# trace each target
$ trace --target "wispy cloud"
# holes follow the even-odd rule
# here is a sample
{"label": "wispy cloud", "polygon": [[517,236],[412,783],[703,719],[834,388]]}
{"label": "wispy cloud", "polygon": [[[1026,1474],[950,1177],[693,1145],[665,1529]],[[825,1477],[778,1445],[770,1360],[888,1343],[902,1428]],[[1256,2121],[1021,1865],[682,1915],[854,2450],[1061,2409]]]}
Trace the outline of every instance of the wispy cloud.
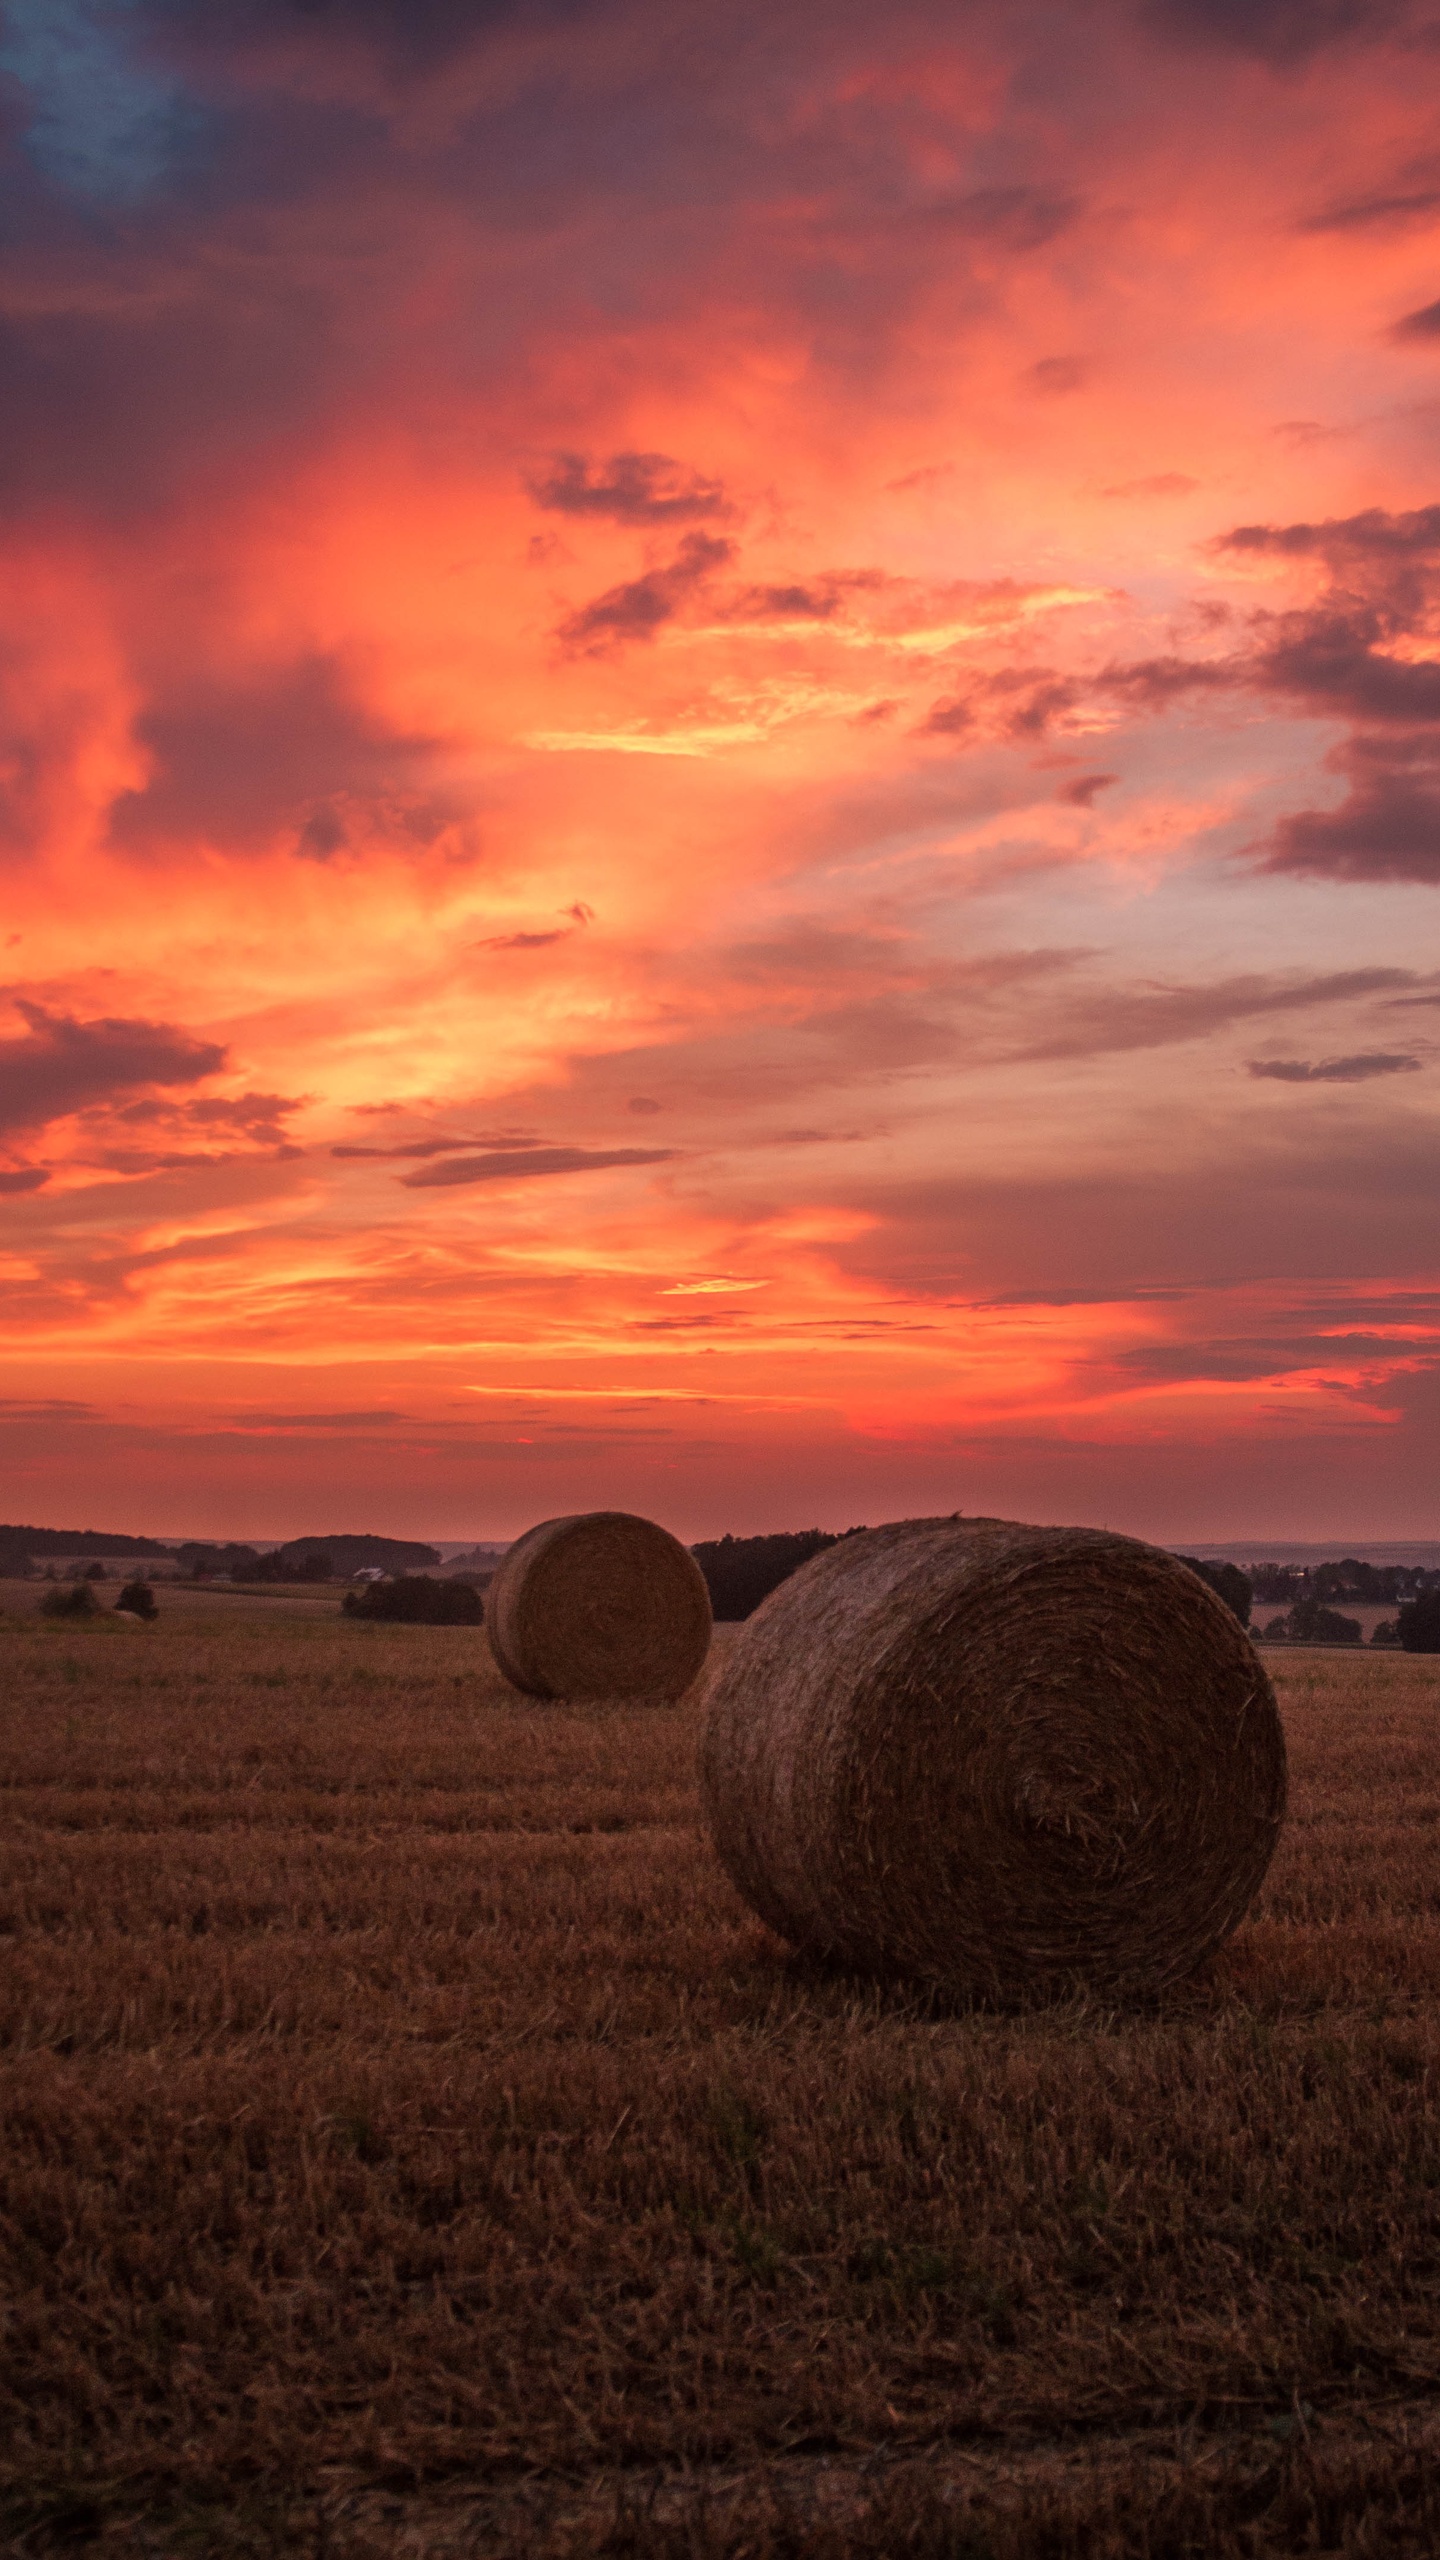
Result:
{"label": "wispy cloud", "polygon": [[1255,1077],[1293,1083],[1360,1083],[1382,1077],[1418,1071],[1423,1063],[1418,1057],[1403,1053],[1367,1052],[1321,1060],[1317,1062],[1293,1059],[1255,1060],[1248,1062],[1250,1074]]}
{"label": "wispy cloud", "polygon": [[557,1146],[517,1149],[457,1157],[429,1165],[423,1170],[400,1178],[405,1187],[412,1189],[530,1181],[539,1178],[669,1162],[676,1151],[665,1149],[590,1149]]}

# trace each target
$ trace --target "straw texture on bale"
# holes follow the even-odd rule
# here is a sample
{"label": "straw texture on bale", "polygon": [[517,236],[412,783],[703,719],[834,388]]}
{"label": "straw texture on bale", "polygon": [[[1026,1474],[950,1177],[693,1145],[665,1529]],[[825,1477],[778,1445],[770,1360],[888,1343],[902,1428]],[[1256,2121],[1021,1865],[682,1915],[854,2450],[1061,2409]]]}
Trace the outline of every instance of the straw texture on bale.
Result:
{"label": "straw texture on bale", "polygon": [[607,1511],[561,1517],[535,1526],[510,1548],[488,1589],[486,1614],[496,1663],[513,1685],[539,1698],[679,1696],[699,1674],[711,1639],[711,1609],[704,1577],[689,1551],[660,1526],[634,1514]]}
{"label": "straw texture on bale", "polygon": [[1183,1978],[1237,1926],[1264,1876],[1284,1817],[1286,1752],[1272,1688],[1251,1643],[1230,1611],[1185,1565],[1145,1544],[1105,1532],[957,1518],[896,1523],[831,1547],[779,1587],[739,1631],[712,1678],[701,1764],[702,1792],[717,1851],[744,1898],[779,1935],[868,1973],[911,1978],[984,1999],[1064,1992],[1139,1995]]}

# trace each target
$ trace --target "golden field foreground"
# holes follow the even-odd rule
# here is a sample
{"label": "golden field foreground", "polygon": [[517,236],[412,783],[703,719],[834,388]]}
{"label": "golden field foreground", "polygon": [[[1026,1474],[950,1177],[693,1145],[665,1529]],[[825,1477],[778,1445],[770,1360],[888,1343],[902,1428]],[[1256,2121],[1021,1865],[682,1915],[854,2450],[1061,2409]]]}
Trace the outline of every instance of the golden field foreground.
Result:
{"label": "golden field foreground", "polygon": [[952,2555],[1433,2551],[1440,2523],[1440,1659],[1271,1652],[1291,1746],[1292,1820],[1259,1907],[1208,1976],[1152,2014],[949,2015],[797,1965],[738,1904],[698,1826],[693,1770],[699,1708],[536,1707],[501,1683],[482,1633],[349,1624],[326,1594],[288,1610],[164,1592],[153,1628],[39,1622],[34,1585],[0,1588],[0,1773],[3,1777],[0,2504],[10,2548],[394,2554]]}

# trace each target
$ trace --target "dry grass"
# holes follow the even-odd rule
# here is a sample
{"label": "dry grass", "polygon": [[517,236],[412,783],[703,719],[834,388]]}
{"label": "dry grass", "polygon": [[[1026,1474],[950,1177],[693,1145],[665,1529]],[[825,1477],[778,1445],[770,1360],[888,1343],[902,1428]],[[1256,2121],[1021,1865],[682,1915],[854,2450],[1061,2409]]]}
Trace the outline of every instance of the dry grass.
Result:
{"label": "dry grass", "polygon": [[[948,2015],[799,1967],[746,1915],[696,1829],[695,1710],[535,1707],[502,1686],[476,1634],[277,1616],[256,1605],[173,1609],[150,1631],[11,1623],[3,1633],[0,2242],[7,2258],[0,2471],[15,2530],[44,2541],[93,2529],[152,2548],[391,2550],[447,2479],[477,2498],[466,2546],[650,2554],[1295,2549],[1298,2499],[1359,2551],[1432,2548],[1437,2491],[1429,2457],[1350,2449],[1349,2418],[1424,2396],[1440,2376],[1440,1758],[1440,1661],[1272,1654],[1292,1752],[1292,1820],[1257,1910],[1206,1978],[1147,2014]],[[971,2455],[1183,2425],[1265,2449],[1224,2481],[1187,2469],[1137,2504],[1139,2476],[1021,2482],[1004,2513],[901,2473],[844,2519],[785,2499],[806,2458],[946,2446]],[[731,2503],[575,2509],[567,2521],[495,2503],[531,2474],[612,2480],[682,2463],[730,2466]],[[1303,2480],[1275,2450],[1301,2408],[1319,2448]]]}

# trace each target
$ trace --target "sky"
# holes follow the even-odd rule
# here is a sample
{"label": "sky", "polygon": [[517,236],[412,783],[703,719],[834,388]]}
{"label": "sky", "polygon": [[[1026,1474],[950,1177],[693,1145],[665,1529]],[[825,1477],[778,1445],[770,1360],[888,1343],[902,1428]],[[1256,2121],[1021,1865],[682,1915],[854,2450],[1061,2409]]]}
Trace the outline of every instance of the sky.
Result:
{"label": "sky", "polygon": [[0,1287],[0,1510],[12,1521],[249,1538],[348,1529],[484,1539],[589,1506],[641,1510],[689,1538],[967,1510],[1185,1539],[1434,1537],[1440,1509],[1440,12],[1402,0],[806,0],[16,0],[0,35],[6,253],[0,272]]}

